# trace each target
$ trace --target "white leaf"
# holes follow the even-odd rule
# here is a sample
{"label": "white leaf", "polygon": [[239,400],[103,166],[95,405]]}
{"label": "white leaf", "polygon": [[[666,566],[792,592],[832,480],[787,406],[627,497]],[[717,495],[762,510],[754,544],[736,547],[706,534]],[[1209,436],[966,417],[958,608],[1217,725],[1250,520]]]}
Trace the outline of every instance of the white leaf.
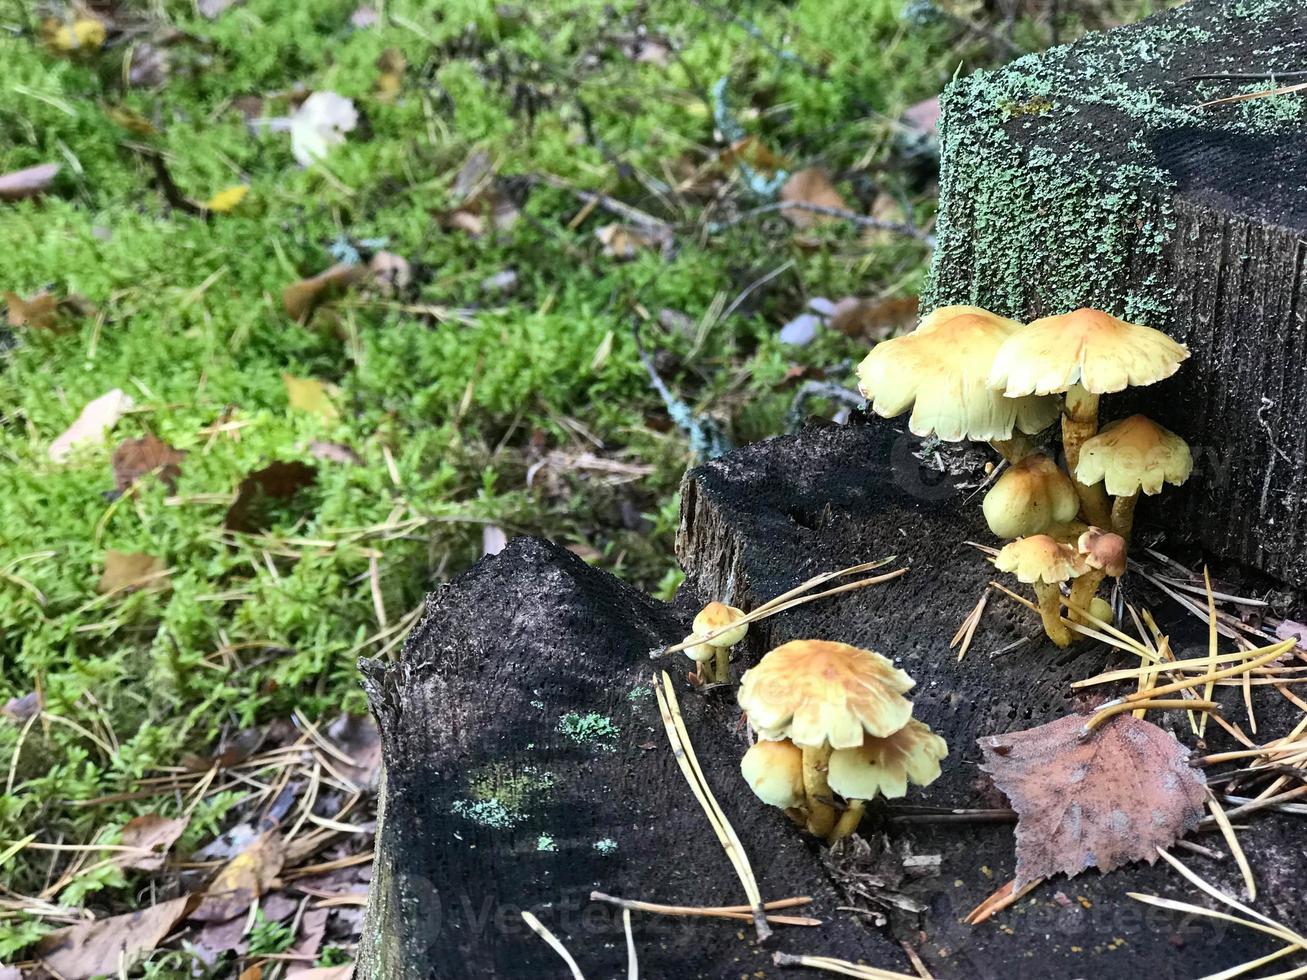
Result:
{"label": "white leaf", "polygon": [[104,443],[105,433],[112,428],[123,415],[134,406],[133,400],[120,389],[116,388],[86,404],[73,424],[53,441],[48,450],[48,457],[57,464],[65,462],[76,447],[100,445]]}
{"label": "white leaf", "polygon": [[345,135],[357,126],[358,114],[353,101],[330,91],[318,91],[308,96],[290,118],[289,128],[293,155],[302,166],[307,167],[326,157],[331,147],[345,142]]}

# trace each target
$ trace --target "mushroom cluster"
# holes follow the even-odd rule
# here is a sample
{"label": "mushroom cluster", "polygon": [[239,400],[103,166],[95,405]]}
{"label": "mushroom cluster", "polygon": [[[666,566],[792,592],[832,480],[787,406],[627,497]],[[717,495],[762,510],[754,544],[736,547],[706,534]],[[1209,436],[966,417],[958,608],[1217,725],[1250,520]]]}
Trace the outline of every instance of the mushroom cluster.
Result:
{"label": "mushroom cluster", "polygon": [[760,800],[782,809],[814,835],[833,843],[856,830],[868,801],[879,795],[890,799],[905,796],[909,782],[924,786],[937,778],[948,746],[923,723],[912,718],[912,703],[903,695],[914,686],[914,680],[879,653],[842,643],[818,640],[795,640],[774,649],[742,677],[738,700],[759,740],[744,754],[740,771]]}
{"label": "mushroom cluster", "polygon": [[730,648],[744,639],[748,630],[744,610],[715,601],[706,605],[696,616],[692,625],[693,633],[684,641],[691,644],[684,649],[685,654],[697,664],[696,679],[699,684],[726,683],[730,681]]}
{"label": "mushroom cluster", "polygon": [[[1010,464],[986,495],[982,508],[991,531],[1014,542],[1003,549],[995,563],[1036,587],[1047,634],[1061,646],[1072,639],[1061,618],[1061,584],[1074,580],[1070,602],[1073,620],[1085,609],[1097,616],[1106,611],[1094,596],[1104,577],[1122,575],[1138,495],[1159,493],[1164,484],[1183,484],[1192,470],[1191,452],[1183,439],[1140,414],[1099,427],[1100,396],[1159,382],[1175,374],[1190,352],[1160,331],[1087,308],[1022,324],[971,306],[947,306],[932,312],[912,333],[877,344],[859,367],[860,389],[876,413],[889,418],[911,410],[910,431],[947,441],[988,440]],[[1030,439],[1060,416],[1065,472],[1050,455],[1038,451]]]}

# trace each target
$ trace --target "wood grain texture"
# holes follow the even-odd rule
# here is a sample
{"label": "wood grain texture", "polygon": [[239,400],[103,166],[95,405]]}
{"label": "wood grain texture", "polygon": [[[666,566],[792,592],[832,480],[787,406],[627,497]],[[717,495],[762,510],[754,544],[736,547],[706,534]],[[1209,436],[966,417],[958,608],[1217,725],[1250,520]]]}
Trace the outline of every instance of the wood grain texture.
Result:
{"label": "wood grain texture", "polygon": [[1032,318],[1089,304],[1165,330],[1191,347],[1193,358],[1174,379],[1103,403],[1105,419],[1145,410],[1193,444],[1200,467],[1184,490],[1140,503],[1140,516],[1224,556],[1245,562],[1298,588],[1307,587],[1307,499],[1303,461],[1307,437],[1307,286],[1303,282],[1307,234],[1307,103],[1300,94],[1203,108],[1202,103],[1272,83],[1197,78],[1203,74],[1286,72],[1307,63],[1307,8],[1296,0],[1194,0],[1170,13],[957,82],[943,98],[940,242],[923,304],[926,309],[952,302],[977,302],[1005,315]]}

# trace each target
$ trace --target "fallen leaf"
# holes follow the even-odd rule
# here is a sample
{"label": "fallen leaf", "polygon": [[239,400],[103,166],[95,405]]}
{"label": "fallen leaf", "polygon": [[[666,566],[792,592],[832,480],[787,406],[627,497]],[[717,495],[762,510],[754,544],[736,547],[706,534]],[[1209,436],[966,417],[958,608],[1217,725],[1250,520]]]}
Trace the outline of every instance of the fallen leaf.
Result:
{"label": "fallen leaf", "polygon": [[0,201],[16,201],[39,195],[48,190],[54,179],[61,169],[61,165],[50,163],[26,168],[0,175]]}
{"label": "fallen leaf", "polygon": [[220,870],[210,885],[201,903],[189,917],[193,920],[203,922],[225,922],[245,913],[249,908],[277,878],[282,868],[285,857],[285,846],[280,834],[273,829],[258,835]]}
{"label": "fallen leaf", "polygon": [[757,137],[749,136],[737,141],[721,154],[719,159],[723,164],[731,166],[742,163],[770,175],[785,167],[785,160],[765,146]]}
{"label": "fallen leaf", "polygon": [[813,312],[803,312],[782,326],[778,336],[780,341],[785,344],[795,346],[805,346],[815,339],[822,325],[822,318]]}
{"label": "fallen leaf", "polygon": [[302,323],[307,322],[317,308],[322,304],[356,283],[366,275],[364,268],[355,264],[337,263],[318,275],[295,282],[283,289],[282,297],[285,310],[292,319]]}
{"label": "fallen leaf", "polygon": [[111,106],[106,108],[106,115],[116,124],[129,132],[139,136],[153,136],[158,134],[158,130],[149,119],[132,109],[121,106]]}
{"label": "fallen leaf", "polygon": [[343,774],[361,788],[374,791],[378,786],[381,762],[381,740],[375,721],[371,715],[358,715],[342,714],[327,727],[326,735],[342,752],[353,760],[353,764],[332,762],[341,768]]}
{"label": "fallen leaf", "polygon": [[377,100],[384,103],[392,102],[400,92],[403,80],[403,74],[407,66],[407,60],[401,50],[394,48],[387,48],[379,55],[376,63],[379,73],[375,86],[375,92]]}
{"label": "fallen leaf", "polygon": [[262,980],[263,974],[263,970],[261,964],[255,963],[242,971],[238,977],[238,980]]}
{"label": "fallen leaf", "polygon": [[0,709],[0,714],[16,722],[23,723],[31,719],[43,709],[44,703],[40,692],[34,691],[22,696],[10,698]]}
{"label": "fallen leaf", "polygon": [[171,59],[167,49],[158,44],[143,42],[130,47],[130,63],[127,68],[127,83],[131,88],[156,88],[162,86],[169,78],[171,67]]}
{"label": "fallen leaf", "polygon": [[368,267],[372,281],[382,295],[391,296],[403,290],[410,284],[412,277],[410,263],[400,255],[385,251],[379,251],[373,255]]}
{"label": "fallen leaf", "polygon": [[287,390],[288,402],[292,410],[315,414],[329,421],[339,419],[339,412],[332,400],[325,384],[317,379],[296,377],[283,373],[282,378]]}
{"label": "fallen leaf", "polygon": [[488,230],[507,231],[516,223],[519,213],[509,197],[496,182],[490,155],[482,150],[474,150],[467,158],[456,176],[450,192],[451,199],[461,203],[438,216],[443,228],[462,231],[477,239]]}
{"label": "fallen leaf", "polygon": [[6,319],[9,326],[14,327],[28,326],[37,329],[52,329],[58,324],[59,301],[53,294],[46,292],[37,293],[29,299],[23,299],[13,292],[7,290],[4,295],[7,304]]}
{"label": "fallen leaf", "polygon": [[163,573],[166,566],[162,560],[145,553],[137,552],[126,553],[110,549],[106,551],[104,569],[95,590],[101,594],[136,591],[141,588],[147,588],[152,591],[168,587],[167,575]]}
{"label": "fallen leaf", "polygon": [[180,465],[186,454],[165,443],[152,433],[147,433],[143,438],[123,440],[113,452],[112,467],[117,492],[122,493],[144,476],[155,473],[170,492],[175,491],[180,472]]}
{"label": "fallen leaf", "polygon": [[112,429],[125,413],[134,406],[134,401],[120,389],[115,388],[100,397],[88,402],[72,425],[52,441],[47,456],[56,463],[66,462],[76,448],[103,445],[107,431]]}
{"label": "fallen leaf", "polygon": [[917,321],[918,299],[914,296],[881,299],[870,299],[854,297],[847,297],[836,303],[830,314],[829,322],[832,328],[848,336],[871,342],[882,340],[899,333],[911,330]]}
{"label": "fallen leaf", "polygon": [[239,484],[236,498],[229,507],[224,519],[224,527],[234,531],[252,533],[264,525],[265,515],[261,513],[263,504],[267,499],[289,500],[301,489],[314,483],[316,479],[316,469],[311,465],[296,461],[276,461],[247,475]]}
{"label": "fallen leaf", "polygon": [[249,937],[246,930],[248,919],[245,915],[239,915],[229,920],[203,923],[185,943],[209,970],[211,976],[215,975],[215,969],[223,958],[229,953],[234,953],[238,956],[243,956],[249,951]]}
{"label": "fallen leaf", "polygon": [[923,136],[932,136],[936,134],[940,115],[939,96],[916,103],[904,111],[902,118],[905,125],[914,132]]}
{"label": "fallen leaf", "polygon": [[1158,848],[1165,848],[1196,827],[1205,813],[1205,780],[1201,772],[1189,765],[1189,750],[1168,733],[1150,722],[1125,714],[1110,720],[1086,739],[1080,739],[1086,716],[1071,715],[1030,730],[978,739],[985,760],[981,767],[1007,796],[1018,815],[1016,831],[1016,889],[1061,871],[1071,877],[1090,867],[1106,872],[1135,860],[1156,861]]}
{"label": "fallen leaf", "polygon": [[197,896],[184,896],[128,914],[81,923],[53,932],[39,940],[34,953],[45,968],[66,980],[81,980],[104,975],[119,976],[139,957],[152,952],[195,905]]}
{"label": "fallen leaf", "polygon": [[[790,204],[802,204],[847,211],[846,202],[833,185],[827,172],[822,168],[814,167],[797,171],[786,180],[780,191],[780,201]],[[798,228],[809,228],[836,220],[833,216],[795,207],[783,208],[783,215]]]}
{"label": "fallen leaf", "polygon": [[307,910],[301,915],[299,937],[287,952],[288,956],[293,957],[286,973],[286,977],[303,977],[311,969],[298,965],[316,961],[324,939],[327,921],[330,909],[325,908]]}
{"label": "fallen leaf", "polygon": [[331,148],[345,142],[345,135],[357,126],[358,114],[353,101],[330,91],[318,91],[309,95],[289,118],[292,153],[301,166],[308,167],[327,156]]}
{"label": "fallen leaf", "polygon": [[317,967],[304,970],[294,974],[296,980],[351,980],[354,974],[354,963],[344,964],[344,965],[329,967]]}
{"label": "fallen leaf", "polygon": [[197,8],[200,14],[210,20],[215,19],[231,7],[241,0],[198,0],[197,4]]}
{"label": "fallen leaf", "polygon": [[509,294],[516,290],[519,282],[519,277],[516,271],[510,268],[502,270],[487,277],[481,281],[480,287],[483,292],[498,294]]}
{"label": "fallen leaf", "polygon": [[208,210],[218,213],[229,213],[237,207],[247,196],[249,189],[248,185],[239,184],[227,187],[213,195],[204,205]]}
{"label": "fallen leaf", "polygon": [[655,248],[660,244],[655,237],[643,229],[632,225],[610,224],[596,230],[595,235],[602,245],[602,254],[624,261],[635,258],[639,252]]}
{"label": "fallen leaf", "polygon": [[48,17],[41,23],[41,36],[47,47],[60,54],[82,54],[97,51],[103,46],[107,38],[107,28],[104,22],[95,17],[82,16],[69,21],[56,17]]}
{"label": "fallen leaf", "polygon": [[351,465],[362,465],[364,459],[348,445],[315,440],[309,443],[309,451],[315,458],[330,462]]}
{"label": "fallen leaf", "polygon": [[359,7],[351,14],[350,23],[356,29],[366,29],[375,26],[379,21],[379,13],[371,6],[364,5]]}
{"label": "fallen leaf", "polygon": [[157,870],[163,866],[168,851],[185,830],[189,823],[188,818],[183,817],[172,819],[149,813],[134,818],[122,828],[120,845],[150,850],[149,855],[129,852],[116,852],[112,862],[123,868],[150,871]]}

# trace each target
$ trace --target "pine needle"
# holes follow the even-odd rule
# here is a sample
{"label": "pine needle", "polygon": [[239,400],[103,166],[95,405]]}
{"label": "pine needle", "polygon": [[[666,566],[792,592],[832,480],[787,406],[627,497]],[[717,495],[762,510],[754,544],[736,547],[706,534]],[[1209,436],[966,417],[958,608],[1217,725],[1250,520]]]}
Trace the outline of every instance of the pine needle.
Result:
{"label": "pine needle", "polygon": [[[747,905],[705,907],[668,905],[621,898],[593,890],[590,895],[591,900],[608,903],[624,909],[678,917],[700,917],[752,921],[752,907]],[[768,921],[775,924],[805,926],[820,926],[822,921],[814,918],[770,914],[774,911],[812,903],[811,897],[802,896],[793,898],[773,901],[764,903]]]}
{"label": "pine needle", "polygon": [[1250,865],[1226,813],[1214,795],[1208,790],[1208,807],[1228,846],[1244,879],[1245,885],[1245,897],[1250,901],[1256,900],[1257,891],[1256,882]]}
{"label": "pine needle", "polygon": [[568,951],[558,939],[530,912],[524,910],[520,912],[522,918],[531,929],[539,936],[561,957],[571,970],[574,980],[586,980],[576,962]]}
{"label": "pine needle", "polygon": [[800,966],[868,980],[920,980],[919,977],[881,969],[840,959],[815,956],[786,954],[782,952],[775,952],[772,961],[779,966]]}
{"label": "pine needle", "polygon": [[[1218,654],[1218,638],[1215,599],[1213,593],[1208,569],[1205,564],[1203,571],[1204,584],[1207,592],[1207,603],[1209,622],[1209,663],[1214,671]],[[1211,700],[1214,692],[1214,680],[1209,680],[1205,688],[1204,699]],[[1200,718],[1198,735],[1201,739],[1205,735],[1206,723],[1206,718]]]}
{"label": "pine needle", "polygon": [[676,760],[693,793],[708,817],[710,823],[740,879],[750,906],[758,938],[761,942],[771,935],[758,885],[742,843],[714,797],[700,768],[681,715],[672,680],[664,670],[654,686],[663,723]]}

